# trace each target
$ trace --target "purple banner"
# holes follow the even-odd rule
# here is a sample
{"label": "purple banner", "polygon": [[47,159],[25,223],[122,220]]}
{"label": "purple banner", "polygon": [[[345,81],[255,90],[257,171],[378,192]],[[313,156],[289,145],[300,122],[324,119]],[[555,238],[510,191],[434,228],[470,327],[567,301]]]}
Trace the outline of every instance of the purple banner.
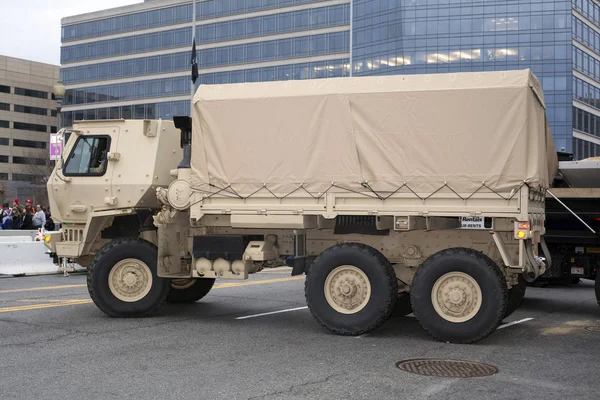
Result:
{"label": "purple banner", "polygon": [[61,136],[63,135],[57,134],[51,134],[50,137],[50,144],[49,148],[50,154],[50,160],[56,160],[60,159],[61,149],[62,145]]}

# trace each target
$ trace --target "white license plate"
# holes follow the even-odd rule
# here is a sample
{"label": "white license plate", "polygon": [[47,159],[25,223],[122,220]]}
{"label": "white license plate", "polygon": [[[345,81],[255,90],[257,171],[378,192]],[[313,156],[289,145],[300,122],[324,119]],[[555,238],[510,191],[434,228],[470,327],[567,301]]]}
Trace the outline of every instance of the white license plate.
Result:
{"label": "white license plate", "polygon": [[571,267],[571,274],[574,275],[579,275],[583,276],[584,274],[584,268],[582,267]]}

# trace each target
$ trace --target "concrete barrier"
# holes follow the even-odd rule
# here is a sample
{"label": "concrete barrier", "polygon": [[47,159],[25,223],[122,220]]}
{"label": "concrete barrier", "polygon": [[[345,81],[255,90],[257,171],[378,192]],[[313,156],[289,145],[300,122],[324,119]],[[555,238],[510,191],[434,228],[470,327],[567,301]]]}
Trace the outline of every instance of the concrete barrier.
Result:
{"label": "concrete barrier", "polygon": [[[52,259],[47,253],[47,249],[43,242],[39,241],[35,241],[36,231],[2,230],[0,233],[0,275],[30,275],[53,274],[60,273],[58,266],[54,264]],[[84,270],[80,266],[76,265],[75,270]]]}
{"label": "concrete barrier", "polygon": [[37,230],[0,230],[0,237],[20,237],[27,236],[34,240],[37,233]]}
{"label": "concrete barrier", "polygon": [[12,237],[0,237],[0,243],[15,243],[30,242],[34,241],[30,237],[26,236],[16,236]]}

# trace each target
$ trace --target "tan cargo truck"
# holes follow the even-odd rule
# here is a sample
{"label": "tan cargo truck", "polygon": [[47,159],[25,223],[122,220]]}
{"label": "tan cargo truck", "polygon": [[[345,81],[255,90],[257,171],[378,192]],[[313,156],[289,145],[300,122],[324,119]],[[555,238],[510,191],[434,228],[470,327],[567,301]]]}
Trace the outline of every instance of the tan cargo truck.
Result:
{"label": "tan cargo truck", "polygon": [[196,302],[208,293],[216,278],[248,279],[248,275],[272,266],[291,265],[294,275],[306,274],[305,295],[311,314],[328,331],[343,335],[359,335],[382,326],[395,309],[404,315],[413,312],[423,329],[438,340],[468,344],[489,336],[523,301],[524,274],[533,280],[545,271],[543,249],[545,192],[556,169],[556,153],[546,119],[542,89],[534,76],[528,71],[372,77],[201,86],[193,99],[192,117],[178,117],[173,121],[127,120],[77,121],[48,185],[53,215],[64,225],[60,232],[47,235],[46,243],[57,262],[68,260],[87,267],[89,292],[96,305],[111,317],[139,317],[153,314],[166,302]]}

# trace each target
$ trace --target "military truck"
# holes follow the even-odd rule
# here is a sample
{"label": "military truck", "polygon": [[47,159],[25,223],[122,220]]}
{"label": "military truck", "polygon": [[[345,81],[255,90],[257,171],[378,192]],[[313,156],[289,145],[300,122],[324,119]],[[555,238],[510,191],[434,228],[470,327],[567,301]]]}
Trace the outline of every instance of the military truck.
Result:
{"label": "military truck", "polygon": [[[172,120],[113,120],[77,122],[48,184],[53,216],[64,224],[60,232],[50,233],[45,240],[56,261],[69,260],[87,267],[89,295],[100,309],[111,317],[142,317],[154,314],[165,302],[196,302],[210,292],[216,278],[243,279],[267,266],[292,265],[292,275],[306,274],[305,295],[311,314],[327,331],[342,335],[360,335],[380,327],[398,307],[404,314],[413,312],[421,327],[438,340],[459,343],[475,343],[492,333],[521,303],[524,291],[523,274],[533,280],[547,269],[538,245],[543,242],[545,192],[556,170],[556,153],[546,118],[542,88],[531,71],[525,71],[351,78],[200,86],[192,101],[192,117],[176,117]],[[485,218],[485,229],[461,229],[461,218]]]}

